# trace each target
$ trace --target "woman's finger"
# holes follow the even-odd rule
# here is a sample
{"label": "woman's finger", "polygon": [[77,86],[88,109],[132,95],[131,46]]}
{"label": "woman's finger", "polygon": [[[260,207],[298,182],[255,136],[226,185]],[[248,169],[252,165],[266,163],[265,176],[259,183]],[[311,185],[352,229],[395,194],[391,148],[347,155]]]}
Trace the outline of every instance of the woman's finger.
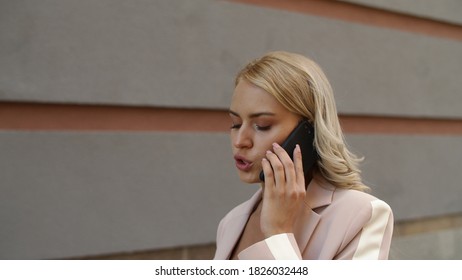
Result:
{"label": "woman's finger", "polygon": [[271,165],[274,176],[275,186],[279,188],[279,190],[283,190],[285,183],[286,179],[285,178],[285,174],[284,167],[282,163],[277,155],[271,151],[267,151],[266,156],[266,157]]}
{"label": "woman's finger", "polygon": [[296,174],[293,160],[291,159],[289,155],[279,144],[275,143],[273,145],[273,149],[275,153],[276,154],[283,165],[286,183],[290,185],[296,183]]}
{"label": "woman's finger", "polygon": [[274,179],[274,174],[270,163],[267,158],[263,158],[262,161],[262,166],[265,179],[265,187],[274,187],[275,184]]}
{"label": "woman's finger", "polygon": [[293,154],[295,170],[296,178],[297,185],[305,187],[305,180],[303,166],[303,162],[301,150],[300,146],[297,144],[295,149],[294,150]]}

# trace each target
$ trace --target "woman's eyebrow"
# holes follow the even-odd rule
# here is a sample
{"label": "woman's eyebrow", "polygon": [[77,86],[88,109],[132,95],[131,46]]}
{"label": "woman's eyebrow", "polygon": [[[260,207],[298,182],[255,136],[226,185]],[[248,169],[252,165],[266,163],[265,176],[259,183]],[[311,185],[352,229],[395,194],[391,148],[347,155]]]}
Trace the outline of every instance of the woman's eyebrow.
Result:
{"label": "woman's eyebrow", "polygon": [[[255,112],[257,113],[253,113],[249,115],[249,118],[254,118],[262,116],[274,116],[277,114],[270,112]],[[229,110],[229,113],[235,116],[239,117],[241,116],[237,113],[231,110]]]}

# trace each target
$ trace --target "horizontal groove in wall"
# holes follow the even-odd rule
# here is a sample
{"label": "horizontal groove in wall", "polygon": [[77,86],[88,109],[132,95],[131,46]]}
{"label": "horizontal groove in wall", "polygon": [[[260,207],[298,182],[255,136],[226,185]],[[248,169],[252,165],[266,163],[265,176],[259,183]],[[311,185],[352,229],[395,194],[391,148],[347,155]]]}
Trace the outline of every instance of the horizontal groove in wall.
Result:
{"label": "horizontal groove in wall", "polygon": [[84,256],[69,258],[71,260],[209,260],[213,259],[216,248],[215,242],[210,244],[192,245],[179,247],[162,249],[143,250],[130,252],[122,252],[88,256]]}
{"label": "horizontal groove in wall", "polygon": [[395,223],[394,228],[394,237],[400,237],[437,231],[454,229],[462,227],[462,213],[456,213],[454,214],[446,215],[434,217],[424,218],[414,220],[406,221],[399,221]]}
{"label": "horizontal groove in wall", "polygon": [[223,111],[215,110],[161,108],[139,107],[111,106],[76,105],[66,105],[22,103],[0,103],[0,129],[7,130],[62,130],[115,131],[213,131],[219,132],[227,129],[229,116]]}
{"label": "horizontal groove in wall", "polygon": [[[231,124],[227,110],[188,109],[168,108],[113,106],[46,104],[0,102],[0,130],[33,131],[166,131],[193,132],[227,132]],[[360,116],[341,115],[340,119],[344,133],[355,134],[418,134],[441,135],[462,135],[462,120],[436,119],[422,119],[398,117]]]}
{"label": "horizontal groove in wall", "polygon": [[227,1],[261,6],[320,16],[368,25],[394,29],[437,37],[462,40],[462,26],[458,25],[426,18],[390,11],[343,2],[332,0],[287,0],[283,1],[277,0],[227,0]]}
{"label": "horizontal groove in wall", "polygon": [[438,119],[434,119],[395,117],[360,116],[340,116],[341,125],[345,132],[352,134],[357,133],[380,134],[415,134],[438,135],[462,135],[462,120]]}

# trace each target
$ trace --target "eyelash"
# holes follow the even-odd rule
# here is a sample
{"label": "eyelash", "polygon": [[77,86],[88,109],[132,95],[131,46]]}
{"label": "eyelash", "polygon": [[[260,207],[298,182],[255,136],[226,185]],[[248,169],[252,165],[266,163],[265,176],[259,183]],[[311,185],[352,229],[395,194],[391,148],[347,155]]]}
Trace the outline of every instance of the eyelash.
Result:
{"label": "eyelash", "polygon": [[[255,124],[255,128],[259,131],[267,131],[271,129],[271,126],[262,126],[264,127],[256,125]],[[239,129],[241,126],[241,124],[235,124],[231,126],[231,129]]]}
{"label": "eyelash", "polygon": [[237,129],[240,128],[241,125],[235,124],[234,124],[229,128],[233,129]]}

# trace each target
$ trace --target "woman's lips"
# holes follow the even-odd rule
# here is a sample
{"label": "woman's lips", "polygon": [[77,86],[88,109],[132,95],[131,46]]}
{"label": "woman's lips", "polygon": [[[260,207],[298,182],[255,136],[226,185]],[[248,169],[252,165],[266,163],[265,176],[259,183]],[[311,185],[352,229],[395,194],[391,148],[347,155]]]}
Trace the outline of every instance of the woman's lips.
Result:
{"label": "woman's lips", "polygon": [[247,160],[243,157],[239,156],[235,156],[234,158],[235,160],[235,164],[238,169],[242,171],[249,171],[252,167],[253,163]]}

